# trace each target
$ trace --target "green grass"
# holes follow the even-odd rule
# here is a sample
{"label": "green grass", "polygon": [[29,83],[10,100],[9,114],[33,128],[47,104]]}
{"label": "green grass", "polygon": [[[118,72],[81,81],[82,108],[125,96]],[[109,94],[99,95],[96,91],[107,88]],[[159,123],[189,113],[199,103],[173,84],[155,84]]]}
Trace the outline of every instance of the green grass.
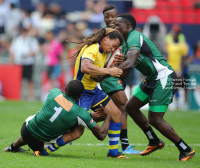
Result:
{"label": "green grass", "polygon": [[[200,113],[193,111],[182,112],[180,111],[166,112],[165,118],[174,128],[179,135],[196,151],[196,157],[187,162],[177,162],[176,159],[178,158],[179,152],[175,146],[171,142],[156,131],[158,137],[162,139],[166,144],[165,149],[157,151],[148,156],[131,155],[129,160],[114,159],[106,158],[108,141],[107,139],[102,142],[96,139],[89,130],[86,130],[83,136],[76,141],[74,141],[72,146],[67,145],[52,153],[47,157],[32,157],[32,150],[27,153],[9,153],[1,152],[3,148],[8,146],[19,137],[22,124],[27,117],[36,113],[41,108],[42,104],[39,102],[15,102],[8,101],[0,103],[0,167],[4,168],[11,167],[24,167],[28,168],[49,167],[47,168],[54,167],[58,168],[69,167],[82,168],[86,167],[99,168],[103,167],[112,168],[117,167],[124,168],[122,167],[128,168],[132,167],[137,168],[164,168],[162,167],[171,168],[187,168],[200,167],[200,130],[199,132],[200,124]],[[128,122],[128,130],[129,142],[136,145],[135,149],[141,151],[145,149],[148,142],[146,137],[133,121],[129,117]],[[28,145],[24,147],[28,150]],[[146,116],[148,112],[144,112]]]}

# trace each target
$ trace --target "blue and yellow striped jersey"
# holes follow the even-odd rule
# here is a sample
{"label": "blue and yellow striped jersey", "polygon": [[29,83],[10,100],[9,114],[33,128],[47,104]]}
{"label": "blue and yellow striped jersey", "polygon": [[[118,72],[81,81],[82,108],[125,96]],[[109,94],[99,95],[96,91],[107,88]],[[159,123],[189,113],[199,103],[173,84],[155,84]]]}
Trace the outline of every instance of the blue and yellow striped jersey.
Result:
{"label": "blue and yellow striped jersey", "polygon": [[103,68],[106,60],[107,54],[108,53],[102,53],[99,48],[99,44],[97,43],[95,44],[93,44],[88,47],[89,46],[84,46],[81,50],[76,60],[75,67],[74,75],[74,79],[76,79],[82,81],[83,84],[85,89],[88,90],[92,90],[97,86],[97,82],[96,82],[92,79],[90,79],[90,75],[89,74],[85,74],[81,72],[81,63],[82,59],[87,59],[91,60],[94,64],[95,66]]}

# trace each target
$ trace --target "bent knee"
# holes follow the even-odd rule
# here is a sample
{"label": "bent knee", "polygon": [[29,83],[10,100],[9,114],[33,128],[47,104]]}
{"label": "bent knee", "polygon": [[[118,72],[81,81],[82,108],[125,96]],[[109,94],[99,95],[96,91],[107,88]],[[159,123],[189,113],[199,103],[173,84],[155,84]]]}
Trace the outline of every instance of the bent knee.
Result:
{"label": "bent knee", "polygon": [[153,117],[149,117],[149,121],[150,125],[151,125],[155,127],[156,127],[160,124],[160,120]]}
{"label": "bent knee", "polygon": [[78,128],[75,132],[75,138],[77,139],[81,137],[83,135],[84,131],[84,127],[83,126],[79,126],[79,130]]}
{"label": "bent knee", "polygon": [[121,122],[122,118],[122,115],[120,110],[118,109],[113,113],[111,115],[111,119],[112,121],[117,123]]}

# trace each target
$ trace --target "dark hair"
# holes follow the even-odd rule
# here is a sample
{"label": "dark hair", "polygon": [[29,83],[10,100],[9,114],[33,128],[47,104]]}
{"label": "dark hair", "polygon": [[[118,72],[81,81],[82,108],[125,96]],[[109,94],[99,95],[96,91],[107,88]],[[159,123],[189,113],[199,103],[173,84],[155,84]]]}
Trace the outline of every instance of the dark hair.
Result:
{"label": "dark hair", "polygon": [[65,87],[66,95],[67,95],[72,98],[75,99],[80,98],[81,95],[84,91],[84,86],[81,81],[77,80],[71,80],[68,84],[66,88]]}
{"label": "dark hair", "polygon": [[122,14],[117,17],[122,17],[123,19],[127,21],[128,24],[129,22],[134,30],[136,26],[136,21],[134,17],[132,15],[128,14]]}
{"label": "dark hair", "polygon": [[112,5],[109,5],[105,6],[103,10],[103,14],[107,11],[114,9],[117,11],[117,10],[116,6]]}
{"label": "dark hair", "polygon": [[100,29],[96,31],[92,34],[88,36],[84,39],[83,40],[78,42],[74,42],[66,40],[67,42],[71,42],[72,43],[78,44],[77,47],[77,49],[78,51],[74,53],[71,57],[66,57],[69,58],[76,58],[80,52],[82,48],[86,45],[89,46],[93,44],[98,43],[102,40],[103,37],[108,36],[111,38],[109,39],[117,39],[117,37],[120,41],[120,45],[122,45],[124,42],[124,40],[120,32],[116,31],[113,31],[107,34],[106,33],[106,28],[101,28],[103,29]]}

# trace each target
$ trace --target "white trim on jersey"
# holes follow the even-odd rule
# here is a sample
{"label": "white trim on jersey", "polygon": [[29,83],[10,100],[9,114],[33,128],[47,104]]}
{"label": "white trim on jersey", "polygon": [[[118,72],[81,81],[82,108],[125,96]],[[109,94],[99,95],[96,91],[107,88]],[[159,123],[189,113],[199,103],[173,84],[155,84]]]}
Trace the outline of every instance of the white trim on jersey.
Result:
{"label": "white trim on jersey", "polygon": [[140,34],[140,48],[143,44],[143,38]]}
{"label": "white trim on jersey", "polygon": [[172,73],[173,73],[173,71],[169,69],[167,68],[169,67],[163,66],[160,62],[159,64],[158,60],[155,59],[155,63],[153,60],[152,62],[155,68],[158,73],[156,80],[162,79],[163,78],[167,76]]}
{"label": "white trim on jersey", "polygon": [[78,116],[77,117],[78,121],[78,125],[81,125],[87,128],[88,128],[86,123]]}

